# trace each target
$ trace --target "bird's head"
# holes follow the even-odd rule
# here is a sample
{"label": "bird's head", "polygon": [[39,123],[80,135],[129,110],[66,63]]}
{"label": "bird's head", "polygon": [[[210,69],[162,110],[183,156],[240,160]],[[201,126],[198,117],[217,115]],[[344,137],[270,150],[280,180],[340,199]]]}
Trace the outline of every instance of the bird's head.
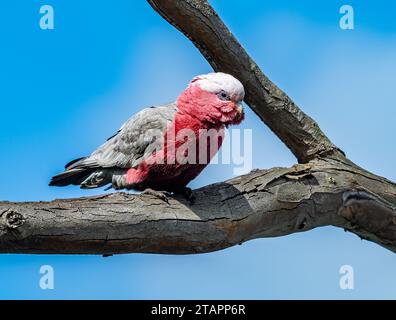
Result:
{"label": "bird's head", "polygon": [[188,113],[202,120],[216,124],[228,125],[235,124],[239,124],[244,118],[244,113],[242,103],[245,94],[243,86],[239,80],[228,74],[219,72],[217,73],[211,73],[195,77],[190,83],[186,90],[179,96],[177,103],[179,110],[183,112]]}

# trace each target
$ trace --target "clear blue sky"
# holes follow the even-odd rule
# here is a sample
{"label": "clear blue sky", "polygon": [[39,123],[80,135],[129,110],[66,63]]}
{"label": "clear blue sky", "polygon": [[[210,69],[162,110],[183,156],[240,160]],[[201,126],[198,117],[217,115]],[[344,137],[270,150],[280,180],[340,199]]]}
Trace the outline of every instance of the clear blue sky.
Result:
{"label": "clear blue sky", "polygon": [[[48,188],[48,180],[69,160],[89,153],[117,129],[131,115],[145,106],[173,101],[192,76],[211,71],[210,67],[190,42],[159,17],[144,0],[89,1],[85,0],[5,0],[0,2],[0,85],[1,125],[0,146],[0,200],[47,200],[101,193],[102,189],[88,192],[74,188]],[[107,298],[111,299],[190,298],[341,298],[396,298],[396,255],[342,230],[329,227],[280,238],[255,240],[220,252],[184,256],[133,254],[103,258],[99,256],[0,255],[0,298]],[[349,1],[267,0],[217,0],[211,2],[241,42],[271,79],[289,94],[355,162],[372,171],[395,181],[394,160],[396,156],[395,133],[396,104],[394,97],[396,79],[396,3],[384,0]],[[246,120],[242,127],[254,129],[254,167],[263,168],[292,165],[295,161],[292,155],[252,112],[248,111]],[[232,166],[211,166],[191,186],[196,187],[233,177]],[[355,10],[355,31],[344,31],[339,28],[339,8],[344,4],[352,4]],[[46,3],[55,8],[55,30],[44,31],[39,28],[39,7]],[[55,271],[55,289],[43,291],[39,286],[39,267],[44,264],[53,266]],[[353,265],[355,276],[355,290],[340,290],[339,285],[339,268],[343,265]]]}

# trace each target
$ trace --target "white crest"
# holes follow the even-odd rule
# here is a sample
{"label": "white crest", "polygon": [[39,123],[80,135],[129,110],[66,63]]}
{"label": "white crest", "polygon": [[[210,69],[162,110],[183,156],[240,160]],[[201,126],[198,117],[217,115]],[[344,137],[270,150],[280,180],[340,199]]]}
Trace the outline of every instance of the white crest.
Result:
{"label": "white crest", "polygon": [[243,100],[245,93],[244,88],[241,82],[237,79],[231,75],[224,73],[219,72],[217,73],[210,73],[203,75],[198,76],[194,78],[191,82],[193,84],[199,85],[200,88],[206,91],[213,93],[218,93],[224,91],[232,97],[234,97],[238,100]]}

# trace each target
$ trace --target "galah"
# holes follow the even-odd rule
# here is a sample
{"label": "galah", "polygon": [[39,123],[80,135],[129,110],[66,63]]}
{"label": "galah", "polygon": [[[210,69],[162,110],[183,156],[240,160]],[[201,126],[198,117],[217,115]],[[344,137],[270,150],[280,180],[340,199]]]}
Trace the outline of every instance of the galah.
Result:
{"label": "galah", "polygon": [[[223,140],[224,128],[230,125],[239,124],[244,118],[242,103],[245,94],[243,86],[240,81],[228,74],[218,72],[201,75],[193,78],[186,89],[181,93],[176,102],[171,104],[146,108],[132,116],[119,130],[116,134],[109,139],[89,156],[72,161],[65,166],[65,171],[53,177],[49,185],[54,186],[78,185],[82,188],[95,188],[107,185],[117,190],[122,189],[131,189],[139,191],[147,191],[162,198],[164,194],[172,192],[182,194],[192,202],[194,198],[191,189],[187,188],[188,183],[200,174],[219,149]],[[204,135],[209,130],[214,130],[219,133],[215,146],[203,143],[209,137]],[[195,137],[186,139],[184,132],[194,133]],[[190,158],[188,154],[192,149],[197,153]],[[179,154],[186,157],[180,160]],[[182,139],[178,139],[181,133]]]}

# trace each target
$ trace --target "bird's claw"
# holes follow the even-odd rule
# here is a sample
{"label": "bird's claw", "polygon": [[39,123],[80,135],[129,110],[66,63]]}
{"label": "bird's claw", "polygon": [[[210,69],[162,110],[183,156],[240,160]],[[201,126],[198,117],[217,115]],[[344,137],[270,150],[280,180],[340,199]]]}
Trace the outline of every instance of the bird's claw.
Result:
{"label": "bird's claw", "polygon": [[169,192],[165,191],[159,191],[148,188],[142,192],[142,194],[146,194],[151,195],[155,197],[160,199],[168,204],[169,204],[169,199],[168,197],[172,195]]}
{"label": "bird's claw", "polygon": [[[171,197],[171,193],[167,191],[158,191],[150,188],[146,188],[142,193],[142,194],[146,194],[154,196],[162,200],[168,204],[169,204],[169,197]],[[192,206],[195,202],[195,196],[191,188],[185,187],[173,193],[182,195]]]}

